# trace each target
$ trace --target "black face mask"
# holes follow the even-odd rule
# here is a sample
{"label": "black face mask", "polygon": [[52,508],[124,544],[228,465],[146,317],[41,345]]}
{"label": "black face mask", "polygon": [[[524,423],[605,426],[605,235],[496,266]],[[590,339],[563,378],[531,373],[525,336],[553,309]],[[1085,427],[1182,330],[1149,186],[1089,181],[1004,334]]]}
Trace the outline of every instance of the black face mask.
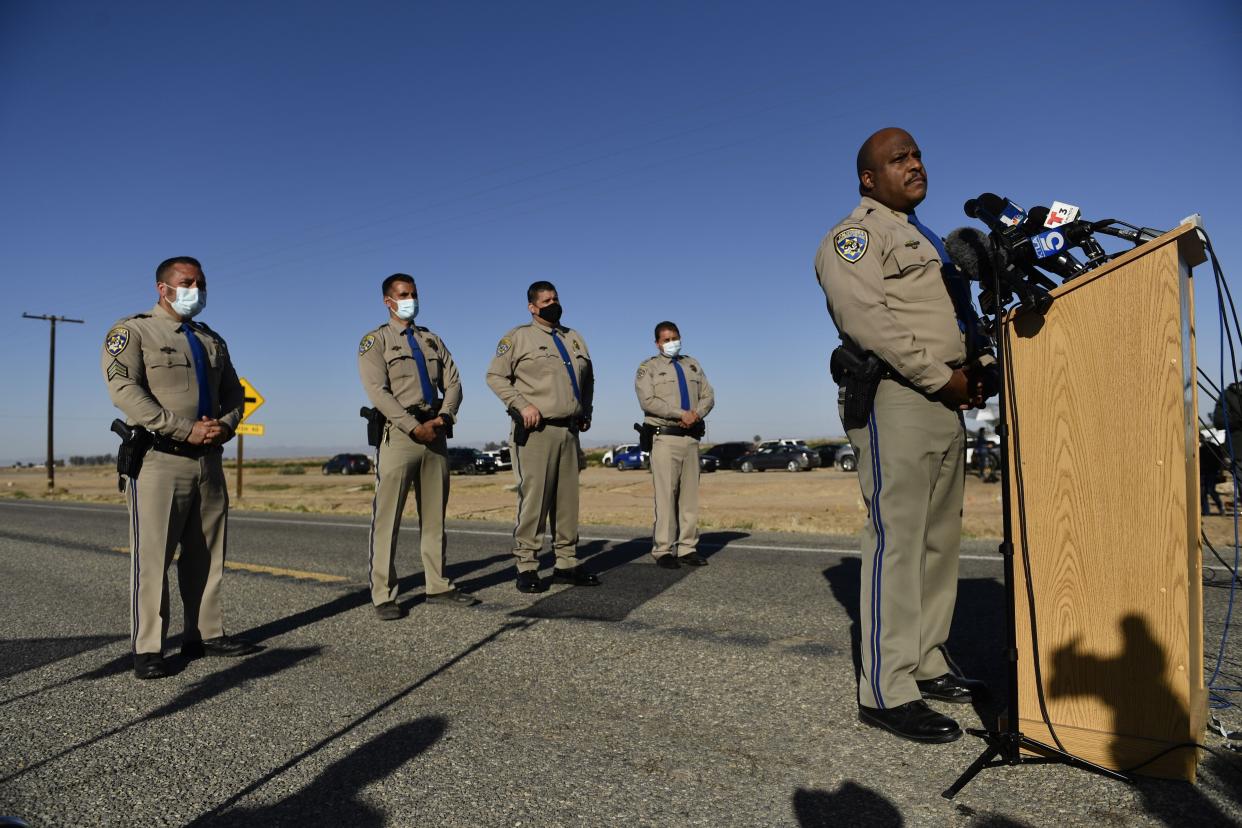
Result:
{"label": "black face mask", "polygon": [[537,315],[543,320],[554,326],[558,325],[562,315],[562,306],[558,303],[554,303],[540,308]]}

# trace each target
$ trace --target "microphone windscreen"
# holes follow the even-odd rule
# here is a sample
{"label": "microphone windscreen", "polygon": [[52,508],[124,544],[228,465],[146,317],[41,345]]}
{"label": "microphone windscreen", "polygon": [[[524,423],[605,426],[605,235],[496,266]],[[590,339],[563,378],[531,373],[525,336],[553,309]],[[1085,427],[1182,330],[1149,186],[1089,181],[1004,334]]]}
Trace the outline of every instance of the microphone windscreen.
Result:
{"label": "microphone windscreen", "polygon": [[994,277],[995,257],[992,243],[987,236],[976,228],[968,227],[961,227],[950,232],[945,240],[946,251],[958,270],[971,280],[990,284]]}
{"label": "microphone windscreen", "polygon": [[1049,208],[1042,206],[1035,206],[1029,210],[1021,228],[1025,235],[1032,236],[1045,230],[1044,224],[1048,217],[1049,213]]}

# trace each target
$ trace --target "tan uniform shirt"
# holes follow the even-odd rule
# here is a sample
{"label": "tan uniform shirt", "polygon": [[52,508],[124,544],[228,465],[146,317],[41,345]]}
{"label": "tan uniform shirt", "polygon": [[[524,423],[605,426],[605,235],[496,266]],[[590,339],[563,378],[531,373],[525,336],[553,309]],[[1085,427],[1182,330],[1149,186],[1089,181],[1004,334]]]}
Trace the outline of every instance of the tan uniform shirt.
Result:
{"label": "tan uniform shirt", "polygon": [[[365,335],[359,345],[359,371],[364,389],[373,406],[402,431],[412,434],[419,424],[418,419],[408,412],[408,408],[432,407],[435,403],[424,399],[419,371],[405,334],[406,326],[391,319],[387,323]],[[462,399],[462,391],[458,370],[447,348],[438,336],[425,328],[413,325],[414,338],[423,354],[431,385],[443,395],[439,413],[447,414],[455,421]]]}
{"label": "tan uniform shirt", "polygon": [[[635,380],[635,390],[647,423],[658,426],[679,426],[682,411],[679,385],[672,359],[661,354],[645,360],[638,368]],[[682,355],[679,360],[685,376],[690,406],[701,418],[705,418],[714,406],[714,391],[698,361],[692,357]]]}
{"label": "tan uniform shirt", "polygon": [[[189,342],[182,328],[183,323],[158,304],[148,312],[119,320],[106,335],[101,363],[112,402],[125,414],[128,423],[178,441],[187,440],[197,418],[199,395],[197,375]],[[244,394],[223,339],[202,322],[186,322],[204,347],[211,398],[211,416],[234,431],[242,416]]]}
{"label": "tan uniform shirt", "polygon": [[889,208],[868,197],[863,197],[858,207],[824,236],[815,258],[816,274],[827,299],[829,312],[837,329],[863,349],[874,353],[923,392],[935,393],[949,381],[953,367],[961,367],[967,356],[965,335],[960,331],[952,301],[941,275],[941,261],[933,245],[908,219],[907,214]]}
{"label": "tan uniform shirt", "polygon": [[533,322],[512,329],[499,342],[486,376],[487,384],[507,408],[520,411],[528,405],[534,405],[544,418],[580,417],[589,421],[592,413],[593,387],[593,371],[590,355],[580,334],[572,329],[558,327],[557,331],[565,347],[579,386],[581,401],[575,399],[568,371],[549,329]]}

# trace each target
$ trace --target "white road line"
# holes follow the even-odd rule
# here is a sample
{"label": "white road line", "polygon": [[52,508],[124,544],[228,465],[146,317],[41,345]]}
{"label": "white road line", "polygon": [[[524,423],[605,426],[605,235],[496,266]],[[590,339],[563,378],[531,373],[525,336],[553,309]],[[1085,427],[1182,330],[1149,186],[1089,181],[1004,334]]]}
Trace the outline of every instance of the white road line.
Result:
{"label": "white road line", "polygon": [[[845,556],[862,557],[859,550],[829,547],[750,544],[731,542],[727,544],[703,544],[705,548],[724,548],[741,550],[770,552],[774,551],[821,552]],[[244,515],[230,515],[229,522],[282,524],[369,530],[369,524],[296,519],[292,518],[267,518]],[[24,506],[36,508],[61,509],[72,511],[101,512],[116,512],[115,507],[89,507],[0,500],[0,505]],[[449,534],[457,534],[512,538],[510,531],[451,529]],[[993,555],[981,555],[963,554],[958,557],[962,560],[1000,563],[1001,559],[998,553]],[[582,541],[598,541],[621,542],[633,540],[633,537],[581,537]],[[1202,569],[1223,572],[1229,572],[1226,567],[1204,564]]]}

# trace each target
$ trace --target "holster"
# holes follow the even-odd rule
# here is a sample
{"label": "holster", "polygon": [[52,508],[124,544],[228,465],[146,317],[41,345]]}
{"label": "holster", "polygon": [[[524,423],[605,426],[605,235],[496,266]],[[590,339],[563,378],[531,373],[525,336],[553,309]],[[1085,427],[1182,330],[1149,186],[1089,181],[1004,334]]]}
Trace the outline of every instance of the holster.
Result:
{"label": "holster", "polygon": [[640,450],[649,453],[652,451],[653,441],[656,431],[656,427],[645,422],[643,423],[634,423],[633,428],[638,433]]}
{"label": "holster", "polygon": [[373,407],[360,407],[360,416],[366,419],[367,441],[368,445],[378,448],[382,440],[384,428],[387,421],[383,414]]}
{"label": "holster", "polygon": [[145,456],[152,446],[152,434],[140,426],[129,427],[122,419],[114,419],[110,429],[119,436],[122,441],[117,453],[118,491],[124,491],[124,478],[136,479],[139,473]]}
{"label": "holster", "polygon": [[514,409],[509,409],[508,412],[514,423],[512,440],[513,446],[523,447],[526,445],[529,437],[530,431],[525,425],[521,413]]}
{"label": "holster", "polygon": [[843,424],[846,429],[859,428],[866,424],[871,413],[880,380],[889,372],[887,364],[872,352],[862,350],[850,340],[843,338],[843,344],[831,353],[830,370],[833,379],[842,390],[843,413]]}

